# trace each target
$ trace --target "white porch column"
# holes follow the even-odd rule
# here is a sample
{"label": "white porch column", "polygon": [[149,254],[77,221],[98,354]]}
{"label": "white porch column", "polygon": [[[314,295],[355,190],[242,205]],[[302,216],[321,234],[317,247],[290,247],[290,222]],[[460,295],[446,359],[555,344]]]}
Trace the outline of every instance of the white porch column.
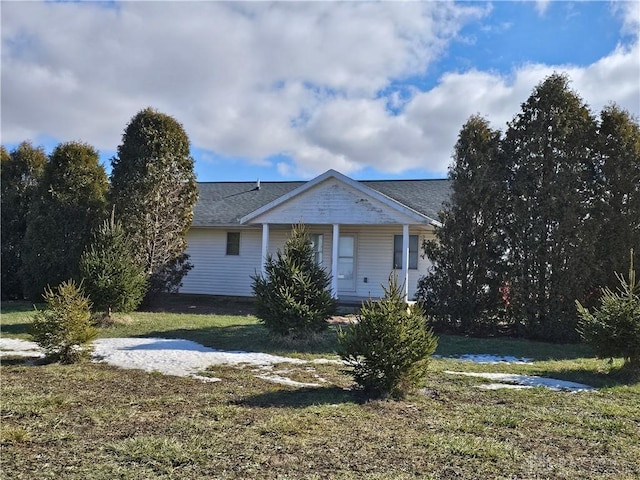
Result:
{"label": "white porch column", "polygon": [[404,292],[405,302],[408,301],[409,272],[409,225],[403,225],[402,252],[402,275],[404,283]]}
{"label": "white porch column", "polygon": [[331,289],[333,298],[338,298],[338,253],[340,229],[339,224],[333,224],[333,231],[332,254],[331,277]]}
{"label": "white porch column", "polygon": [[262,246],[261,267],[261,271],[262,277],[266,277],[266,262],[268,253],[269,231],[269,224],[264,223],[262,227],[263,227],[262,236]]}

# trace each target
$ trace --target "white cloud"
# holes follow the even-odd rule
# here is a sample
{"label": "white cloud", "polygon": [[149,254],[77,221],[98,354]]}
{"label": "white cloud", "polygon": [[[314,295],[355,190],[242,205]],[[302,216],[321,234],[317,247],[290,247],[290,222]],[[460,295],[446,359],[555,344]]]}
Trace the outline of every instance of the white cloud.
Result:
{"label": "white cloud", "polygon": [[637,37],[640,35],[640,2],[636,1],[618,1],[612,2],[612,7],[615,13],[621,16],[623,21],[622,32]]}
{"label": "white cloud", "polygon": [[[150,105],[181,120],[194,146],[226,156],[246,158],[250,162],[264,162],[266,158],[280,154],[290,155],[294,163],[280,162],[276,166],[283,176],[311,176],[332,167],[347,174],[369,167],[395,174],[416,166],[444,175],[459,128],[473,112],[484,115],[502,129],[539,81],[554,71],[567,71],[585,100],[596,110],[612,99],[635,114],[639,114],[638,45],[620,47],[589,67],[524,65],[505,76],[495,72],[470,71],[443,74],[435,87],[427,91],[400,84],[404,78],[422,75],[440,58],[465,24],[489,13],[492,7],[444,2],[280,2],[276,3],[172,2],[127,2],[114,6],[101,3],[40,3],[4,2],[2,8],[2,142],[11,143],[45,134],[63,141],[80,138],[105,151],[115,150],[127,123],[138,110]],[[633,25],[633,9],[624,7],[625,25]]]}
{"label": "white cloud", "polygon": [[551,0],[536,0],[535,3],[535,8],[539,15],[544,15],[548,8],[550,4]]}

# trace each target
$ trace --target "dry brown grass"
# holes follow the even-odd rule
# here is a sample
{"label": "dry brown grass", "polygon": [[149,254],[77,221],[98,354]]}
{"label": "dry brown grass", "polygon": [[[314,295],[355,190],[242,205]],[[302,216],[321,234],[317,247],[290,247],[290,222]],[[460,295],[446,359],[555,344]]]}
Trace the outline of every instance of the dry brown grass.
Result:
{"label": "dry brown grass", "polygon": [[637,478],[640,473],[640,424],[639,385],[620,386],[596,393],[571,394],[538,389],[522,391],[483,391],[474,387],[480,380],[446,376],[436,360],[426,393],[401,402],[365,401],[347,388],[351,382],[336,365],[286,366],[290,376],[300,381],[313,381],[318,375],[329,381],[321,388],[292,388],[257,379],[252,368],[215,367],[211,374],[223,380],[216,384],[95,364],[26,366],[4,362],[2,369],[2,478],[129,479],[155,478],[290,479],[526,478]]}

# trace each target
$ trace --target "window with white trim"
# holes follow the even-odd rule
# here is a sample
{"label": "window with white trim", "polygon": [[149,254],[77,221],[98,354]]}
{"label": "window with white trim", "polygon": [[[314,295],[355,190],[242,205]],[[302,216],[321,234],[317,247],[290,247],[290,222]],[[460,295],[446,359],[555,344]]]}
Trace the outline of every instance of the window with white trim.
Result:
{"label": "window with white trim", "polygon": [[240,232],[227,232],[226,255],[231,256],[238,256],[240,252]]}
{"label": "window with white trim", "polygon": [[[409,235],[409,269],[418,269],[418,235]],[[402,251],[403,235],[394,235],[394,245],[393,264],[393,268],[400,270],[402,269]]]}
{"label": "window with white trim", "polygon": [[314,255],[314,260],[317,265],[322,265],[323,259],[323,234],[311,234],[311,244],[313,249]]}

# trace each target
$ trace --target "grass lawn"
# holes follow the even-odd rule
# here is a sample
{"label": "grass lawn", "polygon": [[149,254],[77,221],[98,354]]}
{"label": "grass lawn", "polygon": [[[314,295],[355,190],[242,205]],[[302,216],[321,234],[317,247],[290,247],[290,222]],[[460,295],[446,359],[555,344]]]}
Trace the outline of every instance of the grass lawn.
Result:
{"label": "grass lawn", "polygon": [[[466,353],[488,353],[536,358],[534,365],[480,365],[448,359],[434,359],[425,392],[400,402],[365,401],[349,388],[352,380],[333,364],[286,366],[294,380],[313,382],[317,374],[328,381],[323,388],[298,388],[274,384],[257,378],[251,368],[214,367],[210,374],[222,380],[216,384],[89,363],[67,366],[57,364],[30,366],[17,359],[3,360],[1,369],[0,478],[32,479],[176,479],[377,479],[594,478],[631,479],[640,477],[640,384],[616,371],[620,361],[611,364],[594,358],[583,345],[556,345],[500,339],[477,339],[443,336],[437,353],[445,356]],[[139,312],[131,315],[132,323],[101,330],[100,337],[153,336],[190,339],[215,348],[251,350],[307,358],[332,356],[335,348],[335,333],[333,329],[310,348],[273,342],[253,316],[209,313]],[[552,392],[542,388],[523,390],[481,390],[482,379],[449,375],[446,370],[537,374],[586,383],[601,388],[593,393]],[[33,308],[19,304],[3,304],[2,336],[29,339],[26,331]]]}

